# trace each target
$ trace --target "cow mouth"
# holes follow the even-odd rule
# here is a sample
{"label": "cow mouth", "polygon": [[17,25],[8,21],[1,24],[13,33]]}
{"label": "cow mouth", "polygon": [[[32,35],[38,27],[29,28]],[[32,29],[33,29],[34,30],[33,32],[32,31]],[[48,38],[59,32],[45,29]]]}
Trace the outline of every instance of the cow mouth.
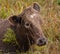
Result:
{"label": "cow mouth", "polygon": [[38,46],[42,46],[46,45],[46,41],[45,43],[40,43],[36,45]]}
{"label": "cow mouth", "polygon": [[45,38],[38,38],[36,42],[37,47],[38,46],[43,46],[47,44],[45,43],[47,43]]}
{"label": "cow mouth", "polygon": [[[28,31],[33,40],[33,43],[37,45],[38,46],[42,46],[46,45],[47,40],[46,39],[44,35],[42,34],[44,33],[40,33],[38,29],[36,31],[32,29],[31,31],[31,29],[29,30]],[[33,31],[32,32],[32,30],[33,30]]]}

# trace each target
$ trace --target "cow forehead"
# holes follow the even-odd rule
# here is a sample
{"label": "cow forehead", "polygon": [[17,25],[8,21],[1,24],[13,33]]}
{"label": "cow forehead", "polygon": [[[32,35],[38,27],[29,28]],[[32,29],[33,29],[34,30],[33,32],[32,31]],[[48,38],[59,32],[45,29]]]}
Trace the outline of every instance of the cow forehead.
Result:
{"label": "cow forehead", "polygon": [[39,18],[39,14],[37,13],[33,13],[31,14],[27,14],[26,17],[28,20],[37,20]]}
{"label": "cow forehead", "polygon": [[33,13],[31,14],[27,14],[25,19],[31,23],[34,24],[38,23],[39,25],[39,14],[37,13]]}
{"label": "cow forehead", "polygon": [[28,8],[25,12],[25,16],[30,19],[31,18],[32,19],[38,16],[39,16],[39,12],[36,11],[31,9],[32,8]]}
{"label": "cow forehead", "polygon": [[33,23],[38,22],[38,18],[40,17],[39,12],[36,11],[31,9],[29,9],[25,11],[23,16],[24,20],[25,20],[29,21]]}
{"label": "cow forehead", "polygon": [[36,16],[35,12],[34,14],[32,14],[31,13],[30,18],[34,18]]}

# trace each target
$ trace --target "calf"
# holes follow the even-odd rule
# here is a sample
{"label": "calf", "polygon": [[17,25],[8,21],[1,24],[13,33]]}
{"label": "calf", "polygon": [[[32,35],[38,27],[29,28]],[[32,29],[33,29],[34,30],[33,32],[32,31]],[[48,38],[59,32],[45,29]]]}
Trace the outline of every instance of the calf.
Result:
{"label": "calf", "polygon": [[16,51],[16,46],[12,44],[7,44],[2,41],[3,38],[5,33],[6,33],[7,29],[9,28],[13,30],[16,35],[16,40],[18,44],[17,43],[18,47],[17,46],[18,50],[23,51],[27,51],[30,47],[31,45],[35,44],[39,46],[42,46],[46,44],[46,39],[42,31],[41,26],[41,20],[40,15],[39,11],[40,13],[40,8],[38,4],[37,3],[33,3],[32,5],[28,7],[24,10],[23,11],[21,14],[12,16],[8,19],[2,20],[0,20],[0,49],[4,52],[12,52]]}

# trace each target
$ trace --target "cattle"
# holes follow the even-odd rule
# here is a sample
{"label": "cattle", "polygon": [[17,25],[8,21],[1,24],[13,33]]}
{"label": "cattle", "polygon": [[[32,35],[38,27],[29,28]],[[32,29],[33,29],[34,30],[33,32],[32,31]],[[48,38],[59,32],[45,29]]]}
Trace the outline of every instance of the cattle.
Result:
{"label": "cattle", "polygon": [[[35,44],[39,46],[41,46],[45,45],[47,41],[45,36],[44,35],[43,30],[42,32],[41,24],[40,11],[40,7],[38,3],[33,3],[33,4],[22,11],[22,13],[18,15],[14,15],[10,17],[7,19],[1,20],[0,18],[0,50],[4,52],[15,52],[16,50],[17,49],[22,52],[28,51],[31,45]],[[5,34],[8,28],[12,29],[14,32],[16,36],[17,46],[14,46],[16,45],[9,43],[10,44],[6,43],[5,43],[1,40],[4,38],[4,34]]]}

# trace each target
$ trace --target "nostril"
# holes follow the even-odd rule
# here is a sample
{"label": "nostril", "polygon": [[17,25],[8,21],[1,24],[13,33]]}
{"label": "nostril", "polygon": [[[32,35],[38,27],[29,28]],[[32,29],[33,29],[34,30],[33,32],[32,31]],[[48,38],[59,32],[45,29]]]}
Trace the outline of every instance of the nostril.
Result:
{"label": "nostril", "polygon": [[43,41],[41,40],[39,40],[39,43],[43,43]]}
{"label": "nostril", "polygon": [[38,47],[39,46],[42,46],[46,44],[46,40],[42,39],[39,39],[37,42]]}

